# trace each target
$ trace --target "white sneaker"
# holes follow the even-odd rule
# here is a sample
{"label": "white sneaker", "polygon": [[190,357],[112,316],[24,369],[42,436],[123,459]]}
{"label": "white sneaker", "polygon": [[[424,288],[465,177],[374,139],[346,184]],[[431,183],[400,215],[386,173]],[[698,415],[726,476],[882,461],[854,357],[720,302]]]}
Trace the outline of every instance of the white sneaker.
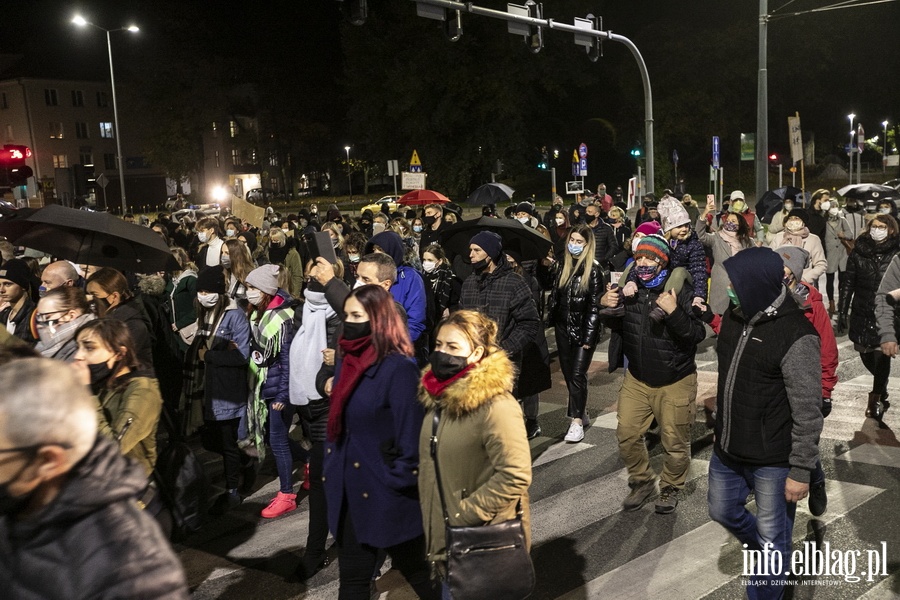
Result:
{"label": "white sneaker", "polygon": [[573,420],[564,439],[565,442],[574,443],[582,441],[584,437],[584,430],[583,426],[577,423]]}

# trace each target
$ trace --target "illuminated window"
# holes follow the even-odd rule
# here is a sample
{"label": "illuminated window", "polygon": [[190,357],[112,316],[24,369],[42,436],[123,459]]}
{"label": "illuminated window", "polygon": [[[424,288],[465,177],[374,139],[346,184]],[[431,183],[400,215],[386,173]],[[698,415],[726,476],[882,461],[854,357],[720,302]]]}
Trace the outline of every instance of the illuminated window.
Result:
{"label": "illuminated window", "polygon": [[67,159],[67,155],[64,154],[52,155],[54,169],[55,168],[67,168],[68,166]]}
{"label": "illuminated window", "polygon": [[63,130],[63,124],[60,122],[51,122],[49,125],[51,139],[63,139],[64,135]]}
{"label": "illuminated window", "polygon": [[112,122],[99,122],[100,136],[102,138],[106,138],[110,139],[114,138],[113,130],[113,126]]}
{"label": "illuminated window", "polygon": [[218,150],[214,151],[215,167],[220,167],[220,154]]}
{"label": "illuminated window", "polygon": [[238,166],[242,164],[241,155],[239,149],[232,149],[231,154],[232,159],[232,163],[234,166]]}
{"label": "illuminated window", "polygon": [[237,122],[233,120],[229,121],[229,128],[230,136],[231,138],[235,138],[239,132],[239,128]]}

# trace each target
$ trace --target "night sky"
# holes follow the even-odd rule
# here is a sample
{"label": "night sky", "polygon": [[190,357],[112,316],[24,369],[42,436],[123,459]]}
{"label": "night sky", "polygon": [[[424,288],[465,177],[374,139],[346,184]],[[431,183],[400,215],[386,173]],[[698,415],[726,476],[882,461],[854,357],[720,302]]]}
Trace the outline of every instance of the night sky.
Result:
{"label": "night sky", "polygon": [[[344,52],[346,36],[356,35],[355,28],[340,21],[339,3],[328,0],[306,0],[258,2],[190,2],[163,0],[130,0],[66,2],[39,0],[3,3],[4,34],[0,40],[0,52],[22,54],[25,58],[0,76],[4,78],[22,75],[98,79],[108,78],[105,37],[100,31],[75,27],[68,22],[76,11],[108,28],[139,24],[141,34],[115,33],[113,40],[117,79],[126,82],[141,78],[140,72],[129,69],[133,57],[151,58],[162,48],[166,59],[191,61],[196,53],[235,61],[234,80],[252,80],[258,73],[291,81],[298,70],[312,78],[339,86],[345,61],[354,59]],[[796,110],[804,117],[804,130],[815,130],[818,140],[831,140],[845,135],[847,113],[855,112],[867,126],[867,136],[874,135],[885,118],[894,124],[900,117],[900,1],[865,7],[772,20],[769,29],[770,120],[779,122]],[[604,27],[634,40],[647,60],[659,113],[671,91],[682,85],[704,94],[715,94],[718,86],[738,87],[743,101],[734,109],[743,131],[755,131],[755,112],[758,3],[752,0],[629,0],[601,1],[560,0],[545,3],[545,16],[566,22],[590,12],[604,16]],[[608,43],[599,67],[591,66],[565,33],[545,32],[545,52],[566,53],[584,64],[585,72],[597,67],[603,75],[627,72],[632,59],[625,49]],[[777,15],[832,4],[834,0],[769,0],[769,10]],[[369,0],[370,14],[385,13],[388,4],[415,14],[415,5],[407,0]],[[352,98],[338,94],[327,103],[338,121],[349,111]],[[786,147],[786,127],[774,126],[769,145]],[[422,36],[440,36],[433,21],[420,19]],[[396,45],[414,56],[415,40],[402,40]],[[505,9],[505,2],[479,0],[481,6]],[[497,21],[497,35],[505,35],[505,24]],[[634,101],[639,117],[641,100]],[[410,69],[429,66],[410,64]]]}

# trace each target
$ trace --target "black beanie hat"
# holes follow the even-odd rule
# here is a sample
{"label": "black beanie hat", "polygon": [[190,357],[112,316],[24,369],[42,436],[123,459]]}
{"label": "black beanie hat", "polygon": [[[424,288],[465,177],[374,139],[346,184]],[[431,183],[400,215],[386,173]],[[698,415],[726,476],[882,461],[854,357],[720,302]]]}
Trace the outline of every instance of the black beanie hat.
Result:
{"label": "black beanie hat", "polygon": [[471,238],[470,243],[479,247],[496,263],[498,262],[503,253],[503,248],[502,239],[497,233],[490,231],[482,231]]}
{"label": "black beanie hat", "polygon": [[790,217],[796,217],[802,220],[804,226],[808,225],[808,214],[806,210],[802,208],[793,208],[784,219],[785,223]]}
{"label": "black beanie hat", "polygon": [[743,314],[747,320],[769,307],[778,297],[783,289],[784,263],[781,257],[771,249],[763,247],[753,247],[741,251],[723,262],[723,266],[729,278],[733,289],[740,303]]}
{"label": "black beanie hat", "polygon": [[204,292],[224,294],[226,291],[226,287],[223,267],[220,265],[215,265],[201,270],[197,276],[196,289]]}
{"label": "black beanie hat", "polygon": [[29,290],[34,278],[33,274],[25,261],[20,259],[10,259],[0,265],[0,279],[8,280],[18,285],[24,289]]}

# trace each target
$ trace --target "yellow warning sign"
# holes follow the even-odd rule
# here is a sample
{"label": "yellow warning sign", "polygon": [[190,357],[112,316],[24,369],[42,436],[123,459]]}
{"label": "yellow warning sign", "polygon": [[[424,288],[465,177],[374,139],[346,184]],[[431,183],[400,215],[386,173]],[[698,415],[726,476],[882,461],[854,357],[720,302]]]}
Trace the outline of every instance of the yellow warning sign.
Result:
{"label": "yellow warning sign", "polygon": [[413,150],[412,156],[410,160],[410,166],[421,166],[421,162],[418,155],[416,150]]}
{"label": "yellow warning sign", "polygon": [[575,164],[577,164],[579,163],[579,159],[577,150],[573,150],[573,161],[571,161]]}

